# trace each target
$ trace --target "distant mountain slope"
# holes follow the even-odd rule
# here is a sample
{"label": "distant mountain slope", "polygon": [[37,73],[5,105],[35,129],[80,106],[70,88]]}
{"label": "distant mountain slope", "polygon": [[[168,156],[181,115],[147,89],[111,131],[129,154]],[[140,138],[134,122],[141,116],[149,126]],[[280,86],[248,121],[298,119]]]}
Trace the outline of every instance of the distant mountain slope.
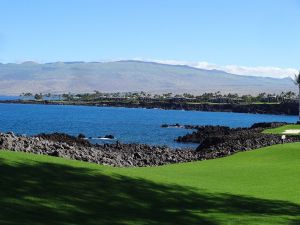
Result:
{"label": "distant mountain slope", "polygon": [[19,94],[23,92],[49,92],[53,93],[74,92],[90,92],[96,90],[104,92],[143,91],[160,93],[165,92],[181,93],[186,92],[192,93],[215,92],[215,91],[250,94],[262,92],[274,93],[278,93],[282,91],[297,91],[290,78],[280,79],[262,77],[242,76],[230,74],[222,71],[198,69],[186,66],[168,65],[148,62],[134,61],[118,61],[116,62],[107,62],[103,63],[99,62],[63,62],[40,64],[32,62],[28,62],[20,64],[0,64],[0,94]]}

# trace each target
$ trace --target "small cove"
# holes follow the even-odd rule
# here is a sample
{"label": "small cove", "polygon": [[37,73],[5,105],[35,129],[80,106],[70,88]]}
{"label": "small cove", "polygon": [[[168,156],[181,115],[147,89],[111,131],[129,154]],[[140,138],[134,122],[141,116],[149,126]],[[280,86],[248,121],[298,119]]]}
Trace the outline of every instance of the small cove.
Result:
{"label": "small cove", "polygon": [[[258,122],[297,122],[297,116],[255,114],[216,112],[184,111],[180,110],[168,110],[154,109],[132,108],[100,107],[88,106],[41,105],[21,104],[0,104],[0,132],[6,132],[11,131],[19,134],[34,135],[40,133],[46,133],[61,132],[77,136],[80,132],[93,139],[92,142],[103,143],[110,143],[117,140],[124,143],[143,143],[153,145],[166,145],[179,148],[194,147],[198,145],[177,143],[173,140],[177,137],[193,131],[179,128],[161,128],[161,124],[174,124],[178,123],[184,125],[188,124],[193,125],[219,125],[233,127],[247,127]],[[113,140],[104,140],[99,138],[109,134],[113,135],[117,139]]]}

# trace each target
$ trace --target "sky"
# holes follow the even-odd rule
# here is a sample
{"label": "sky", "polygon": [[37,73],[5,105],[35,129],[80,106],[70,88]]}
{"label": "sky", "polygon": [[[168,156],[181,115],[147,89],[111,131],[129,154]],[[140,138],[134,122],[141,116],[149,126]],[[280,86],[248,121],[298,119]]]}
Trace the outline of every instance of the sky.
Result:
{"label": "sky", "polygon": [[282,77],[295,74],[300,67],[300,0],[149,0],[0,0],[0,62],[4,63],[13,62],[19,63],[25,61],[47,62],[62,61],[106,61],[134,59],[174,64],[183,64],[193,66],[198,68],[219,69],[240,74],[267,75]]}

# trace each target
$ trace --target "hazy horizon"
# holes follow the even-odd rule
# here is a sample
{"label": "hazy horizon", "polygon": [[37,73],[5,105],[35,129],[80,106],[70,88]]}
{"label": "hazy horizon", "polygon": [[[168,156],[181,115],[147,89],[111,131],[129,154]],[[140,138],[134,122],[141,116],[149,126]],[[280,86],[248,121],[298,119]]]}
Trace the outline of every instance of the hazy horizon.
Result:
{"label": "hazy horizon", "polygon": [[0,11],[0,62],[7,63],[18,63],[26,61],[48,62],[65,61],[110,61],[139,59],[145,61],[151,61],[170,64],[181,64],[204,69],[220,69],[231,73],[243,75],[256,75],[277,77],[292,76],[299,69],[298,55],[300,51],[298,40],[300,33],[298,27],[300,20],[299,16],[300,4],[297,0],[282,1],[278,0],[267,0],[263,1],[255,0],[248,2],[232,0],[224,1],[171,0],[161,1],[155,0],[150,2],[145,0],[113,1],[48,0],[40,1],[34,0],[22,1],[12,0],[8,1],[2,0]]}
{"label": "hazy horizon", "polygon": [[14,62],[0,62],[0,64],[23,64],[32,63],[40,64],[63,63],[106,63],[122,61],[130,61],[145,62],[162,64],[169,65],[186,66],[198,69],[213,70],[217,70],[226,72],[232,74],[250,76],[256,76],[276,78],[287,78],[289,77],[294,78],[294,75],[297,74],[298,70],[291,68],[267,67],[250,67],[231,65],[226,65],[224,66],[206,62],[205,61],[201,62],[175,61],[177,60],[166,60],[144,59],[118,59],[116,60],[110,60],[88,61],[83,61],[79,60],[73,61],[52,61],[44,62],[29,60],[30,61]]}
{"label": "hazy horizon", "polygon": [[131,61],[121,61],[102,63],[84,63],[78,62],[38,64],[30,62],[19,64],[0,64],[0,94],[18,94],[26,92],[41,93],[65,93],[69,92],[76,93],[91,92],[95,90],[102,92],[131,92],[142,91],[154,93],[163,93],[170,92],[178,94],[186,93],[197,94],[208,92],[212,92],[250,94],[265,92],[272,93],[279,93],[289,91],[296,91],[296,87],[291,79],[279,79],[267,77],[255,76],[245,76],[228,73],[221,70],[209,70],[196,68],[188,66],[164,64],[129,60]]}

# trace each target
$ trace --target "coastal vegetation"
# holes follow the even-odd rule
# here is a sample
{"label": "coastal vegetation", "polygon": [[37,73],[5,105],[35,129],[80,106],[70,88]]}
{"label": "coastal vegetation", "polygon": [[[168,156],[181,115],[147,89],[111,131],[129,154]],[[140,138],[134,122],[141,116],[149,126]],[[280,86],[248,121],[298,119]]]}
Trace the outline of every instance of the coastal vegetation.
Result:
{"label": "coastal vegetation", "polygon": [[255,104],[276,103],[291,102],[296,101],[297,97],[296,93],[291,91],[286,92],[282,92],[279,94],[273,94],[261,93],[257,95],[240,95],[236,93],[221,94],[221,92],[208,93],[204,93],[200,95],[194,95],[190,93],[176,94],[170,93],[157,94],[147,93],[143,91],[139,92],[125,92],[105,93],[97,91],[92,92],[94,93],[80,93],[76,94],[72,93],[54,94],[48,93],[44,94],[40,93],[24,93],[19,96],[22,97],[34,97],[35,100],[48,99],[63,101],[77,101],[90,102],[105,101],[109,102],[118,101],[129,102],[158,101],[162,102],[171,100],[176,102],[189,103],[240,103]]}
{"label": "coastal vegetation", "polygon": [[246,1],[172,0],[159,1],[117,0],[42,0],[0,0],[0,225],[300,225],[300,89],[299,44],[300,0],[281,1],[261,0]]}
{"label": "coastal vegetation", "polygon": [[295,83],[298,87],[299,91],[298,95],[299,107],[299,119],[298,123],[300,124],[300,70],[299,72],[296,76],[295,74]]}
{"label": "coastal vegetation", "polygon": [[213,160],[146,168],[117,168],[46,156],[4,151],[0,151],[0,170],[1,174],[0,189],[0,223],[13,225],[68,224],[106,224],[110,225],[153,224],[207,224],[211,225],[222,224],[256,224],[265,225],[298,224],[300,217],[300,185],[296,176],[300,173],[299,159],[300,155],[300,143],[290,143],[292,144],[276,145],[254,151],[239,153],[229,157]]}
{"label": "coastal vegetation", "polygon": [[74,105],[103,106],[137,108],[153,108],[168,109],[187,110],[202,111],[225,112],[252,113],[259,114],[275,114],[298,115],[299,113],[298,101],[295,93],[290,91],[277,95],[263,93],[256,95],[220,94],[220,92],[210,93],[205,93],[201,95],[194,95],[187,93],[181,95],[169,93],[161,94],[153,94],[144,92],[106,93],[96,91],[92,93],[78,94],[67,93],[59,95],[55,94],[51,94],[43,95],[42,99],[37,100],[32,97],[28,97],[23,94],[20,98],[20,100],[2,100],[1,103],[43,104]]}

